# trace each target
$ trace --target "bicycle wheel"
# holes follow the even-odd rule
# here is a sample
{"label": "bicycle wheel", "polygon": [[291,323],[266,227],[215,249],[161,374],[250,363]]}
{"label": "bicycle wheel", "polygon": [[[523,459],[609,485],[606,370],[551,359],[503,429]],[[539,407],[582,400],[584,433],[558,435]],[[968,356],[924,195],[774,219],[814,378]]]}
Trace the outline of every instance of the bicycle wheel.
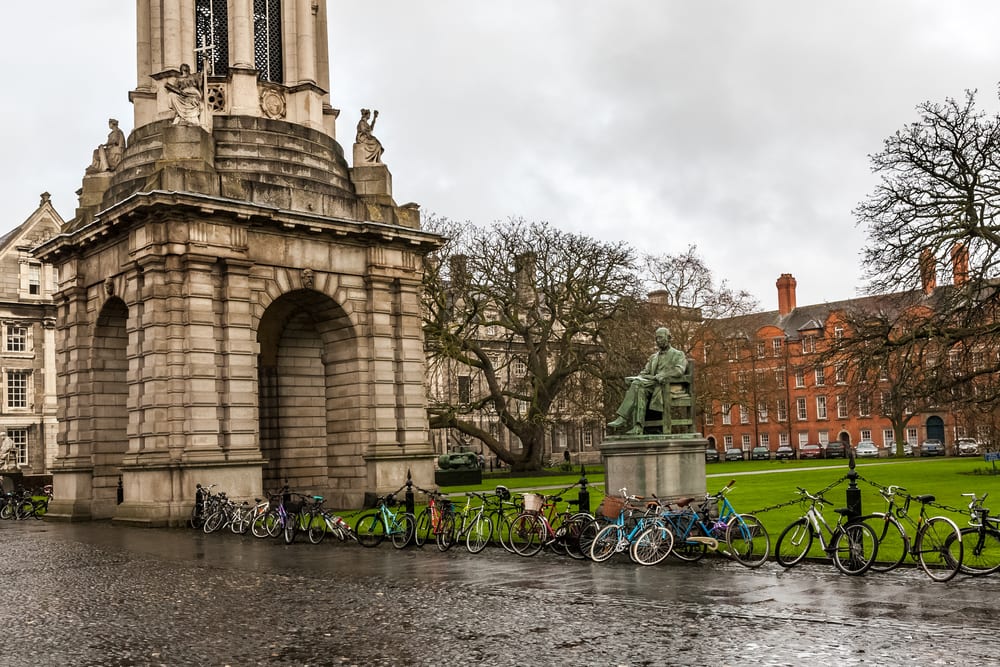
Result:
{"label": "bicycle wheel", "polygon": [[439,519],[437,531],[435,533],[435,541],[438,549],[443,552],[447,551],[453,546],[457,539],[458,529],[456,522],[457,518],[455,514],[451,512],[446,512],[441,515]]}
{"label": "bicycle wheel", "polygon": [[355,524],[355,532],[359,543],[365,547],[376,547],[385,539],[387,531],[382,521],[381,515],[377,512],[373,512],[362,515]]}
{"label": "bicycle wheel", "polygon": [[564,544],[567,555],[574,559],[581,560],[589,558],[589,554],[583,552],[580,545],[580,537],[583,530],[586,525],[593,521],[593,516],[586,513],[578,513],[569,517],[564,524],[565,527]]}
{"label": "bicycle wheel", "polygon": [[205,519],[203,530],[204,533],[209,534],[218,531],[223,526],[225,519],[225,512],[221,509],[214,512]]}
{"label": "bicycle wheel", "polygon": [[672,551],[674,544],[674,535],[666,525],[658,525],[654,524],[647,527],[636,537],[630,545],[630,555],[633,561],[645,566],[655,565],[663,561]]}
{"label": "bicycle wheel", "polygon": [[863,516],[858,520],[869,526],[874,532],[879,544],[876,560],[871,565],[870,570],[877,572],[889,572],[902,564],[909,552],[909,538],[901,524],[890,515],[883,513],[875,513],[870,515]]}
{"label": "bicycle wheel", "polygon": [[283,516],[281,512],[276,509],[273,514],[272,520],[268,524],[268,533],[269,537],[276,538],[282,534],[285,522],[291,520],[291,516],[285,515]]}
{"label": "bicycle wheel", "polygon": [[270,536],[270,528],[272,523],[276,522],[277,517],[272,511],[268,510],[259,514],[252,519],[250,529],[252,534],[258,538],[265,538]]}
{"label": "bicycle wheel", "polygon": [[589,521],[584,523],[580,530],[578,537],[578,550],[589,560],[590,554],[591,547],[596,536],[603,526],[608,524],[605,521],[594,518]]}
{"label": "bicycle wheel", "polygon": [[876,534],[871,527],[863,522],[845,524],[837,533],[832,545],[832,555],[835,566],[844,574],[853,575],[860,575],[867,571],[875,560],[879,546]]}
{"label": "bicycle wheel", "polygon": [[494,537],[507,552],[511,553],[515,553],[510,541],[510,534],[511,520],[506,514],[500,513],[496,513],[493,519],[493,533]]}
{"label": "bicycle wheel", "polygon": [[609,524],[601,529],[595,537],[590,549],[590,558],[596,562],[602,562],[607,560],[617,552],[620,544],[624,541],[624,531],[623,527],[617,524]]}
{"label": "bicycle wheel", "polygon": [[770,553],[770,539],[766,529],[763,525],[755,516],[748,514],[740,514],[732,517],[727,523],[725,534],[725,540],[729,550],[729,555],[742,565],[751,568],[759,567],[766,561]]}
{"label": "bicycle wheel", "polygon": [[482,513],[475,517],[466,537],[466,547],[469,552],[475,554],[480,553],[487,545],[491,540],[493,528],[491,518]]}
{"label": "bicycle wheel", "polygon": [[429,508],[425,508],[417,515],[414,532],[414,542],[416,546],[421,547],[432,537],[431,530],[431,512]]}
{"label": "bicycle wheel", "polygon": [[328,528],[332,523],[332,518],[327,512],[322,512],[317,515],[311,515],[307,533],[307,536],[311,544],[318,545],[325,539]]}
{"label": "bicycle wheel", "polygon": [[[0,508],[0,518],[5,520],[12,519],[14,515],[12,503],[6,502]],[[190,524],[192,528],[199,528],[200,526],[196,526],[194,519],[196,515],[195,512],[192,512],[192,517],[190,520]]]}
{"label": "bicycle wheel", "polygon": [[409,513],[400,513],[395,516],[390,533],[393,546],[397,549],[402,549],[412,542],[415,525],[415,519],[413,515]]}
{"label": "bicycle wheel", "polygon": [[541,550],[547,536],[546,526],[538,515],[526,513],[521,513],[511,523],[510,536],[511,546],[517,554],[527,557],[533,556]]}
{"label": "bicycle wheel", "polygon": [[931,517],[918,531],[915,542],[915,550],[921,567],[932,580],[943,582],[950,580],[957,574],[963,563],[963,544],[960,531],[954,522],[945,517]]}
{"label": "bicycle wheel", "polygon": [[282,533],[285,544],[292,544],[294,541],[302,520],[301,515],[297,513],[291,513],[287,515],[283,528]]}
{"label": "bicycle wheel", "polygon": [[[1000,570],[1000,532],[987,527],[970,526],[960,529],[963,545],[963,557],[960,571],[965,574],[979,576],[991,574]],[[947,539],[954,540],[954,535],[950,535]],[[954,548],[948,545],[949,549]]]}
{"label": "bicycle wheel", "polygon": [[230,523],[230,529],[233,534],[245,534],[249,528],[250,518],[252,510],[251,508],[237,508]]}
{"label": "bicycle wheel", "polygon": [[795,565],[802,561],[811,548],[813,537],[812,531],[806,518],[801,517],[785,528],[779,536],[775,546],[775,553],[776,561],[782,566],[787,568]]}
{"label": "bicycle wheel", "polygon": [[686,539],[678,539],[675,534],[675,544],[671,554],[673,557],[686,562],[695,562],[700,560],[707,554],[707,545],[702,543]]}

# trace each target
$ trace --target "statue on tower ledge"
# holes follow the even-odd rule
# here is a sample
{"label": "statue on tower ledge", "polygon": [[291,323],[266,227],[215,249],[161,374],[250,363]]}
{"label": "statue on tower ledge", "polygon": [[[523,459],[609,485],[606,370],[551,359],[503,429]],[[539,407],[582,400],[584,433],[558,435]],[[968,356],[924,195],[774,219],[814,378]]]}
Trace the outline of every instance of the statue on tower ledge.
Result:
{"label": "statue on tower ledge", "polygon": [[117,120],[112,118],[108,122],[110,130],[106,142],[98,146],[93,152],[92,163],[86,170],[86,174],[114,171],[121,162],[126,145],[126,140],[124,134],[119,128]]}
{"label": "statue on tower ledge", "polygon": [[368,109],[361,109],[361,118],[358,123],[357,128],[355,149],[356,163],[358,155],[362,158],[364,164],[382,164],[381,157],[384,151],[381,142],[372,134],[379,114],[378,110],[374,110],[374,114]]}
{"label": "statue on tower ledge", "polygon": [[189,64],[185,63],[180,66],[180,75],[164,86],[170,94],[170,106],[176,114],[173,123],[199,126],[202,125],[202,113],[204,106],[204,98],[201,78],[197,73],[192,73]]}

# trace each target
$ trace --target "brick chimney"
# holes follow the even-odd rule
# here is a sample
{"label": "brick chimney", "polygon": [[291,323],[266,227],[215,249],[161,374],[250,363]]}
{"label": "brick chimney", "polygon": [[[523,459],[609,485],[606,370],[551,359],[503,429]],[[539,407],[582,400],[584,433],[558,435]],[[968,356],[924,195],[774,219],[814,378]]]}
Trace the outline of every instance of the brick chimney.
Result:
{"label": "brick chimney", "polygon": [[781,275],[776,282],[776,286],[778,291],[778,305],[779,315],[783,316],[788,314],[796,308],[796,288],[797,282],[791,274],[786,273]]}
{"label": "brick chimney", "polygon": [[930,294],[936,289],[936,273],[935,260],[931,248],[925,248],[921,251],[919,265],[922,287],[925,294]]}
{"label": "brick chimney", "polygon": [[969,255],[967,247],[961,243],[955,243],[951,250],[951,254],[953,277],[953,285],[960,286],[967,283],[969,275]]}

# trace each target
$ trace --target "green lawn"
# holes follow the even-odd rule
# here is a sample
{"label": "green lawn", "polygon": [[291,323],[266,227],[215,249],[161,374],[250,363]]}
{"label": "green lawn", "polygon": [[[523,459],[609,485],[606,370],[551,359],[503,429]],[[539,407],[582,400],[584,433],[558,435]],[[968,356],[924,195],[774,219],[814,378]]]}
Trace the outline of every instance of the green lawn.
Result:
{"label": "green lawn", "polygon": [[[795,488],[800,486],[814,494],[834,484],[824,495],[832,503],[825,515],[832,525],[838,517],[831,509],[846,506],[847,475],[849,469],[846,461],[836,460],[782,462],[765,461],[721,462],[706,465],[707,491],[713,494],[732,480],[736,482],[728,497],[739,512],[756,513],[771,535],[772,548],[783,528],[804,512]],[[887,459],[858,461],[856,467],[864,514],[884,510],[884,502],[878,492],[878,486],[900,485],[911,495],[932,494],[937,504],[960,512],[933,507],[932,515],[943,514],[952,518],[961,527],[967,524],[968,516],[964,513],[968,502],[961,493],[991,494],[986,506],[994,505],[1000,512],[1000,474],[993,474],[993,465],[978,458]],[[551,494],[578,481],[581,475],[578,470],[572,474],[539,477],[491,478],[474,487],[448,487],[441,490],[447,493],[460,493],[468,490],[491,491],[500,483],[515,491],[535,491]],[[586,473],[591,495],[591,509],[595,510],[603,494],[603,475],[595,468]],[[567,499],[576,499],[578,490],[574,489],[565,495]],[[913,503],[911,514],[916,518],[920,504]]]}

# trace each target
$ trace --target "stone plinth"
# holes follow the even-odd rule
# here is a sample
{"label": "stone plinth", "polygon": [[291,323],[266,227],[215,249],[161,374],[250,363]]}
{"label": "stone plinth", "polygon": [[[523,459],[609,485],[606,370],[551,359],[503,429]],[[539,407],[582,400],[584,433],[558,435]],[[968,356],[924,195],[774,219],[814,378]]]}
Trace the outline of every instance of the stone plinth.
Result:
{"label": "stone plinth", "polygon": [[624,486],[629,494],[673,498],[686,496],[703,497],[706,492],[705,453],[707,442],[700,434],[682,435],[666,435],[612,436],[598,446],[605,464],[606,474],[606,493],[610,495],[617,494]]}

